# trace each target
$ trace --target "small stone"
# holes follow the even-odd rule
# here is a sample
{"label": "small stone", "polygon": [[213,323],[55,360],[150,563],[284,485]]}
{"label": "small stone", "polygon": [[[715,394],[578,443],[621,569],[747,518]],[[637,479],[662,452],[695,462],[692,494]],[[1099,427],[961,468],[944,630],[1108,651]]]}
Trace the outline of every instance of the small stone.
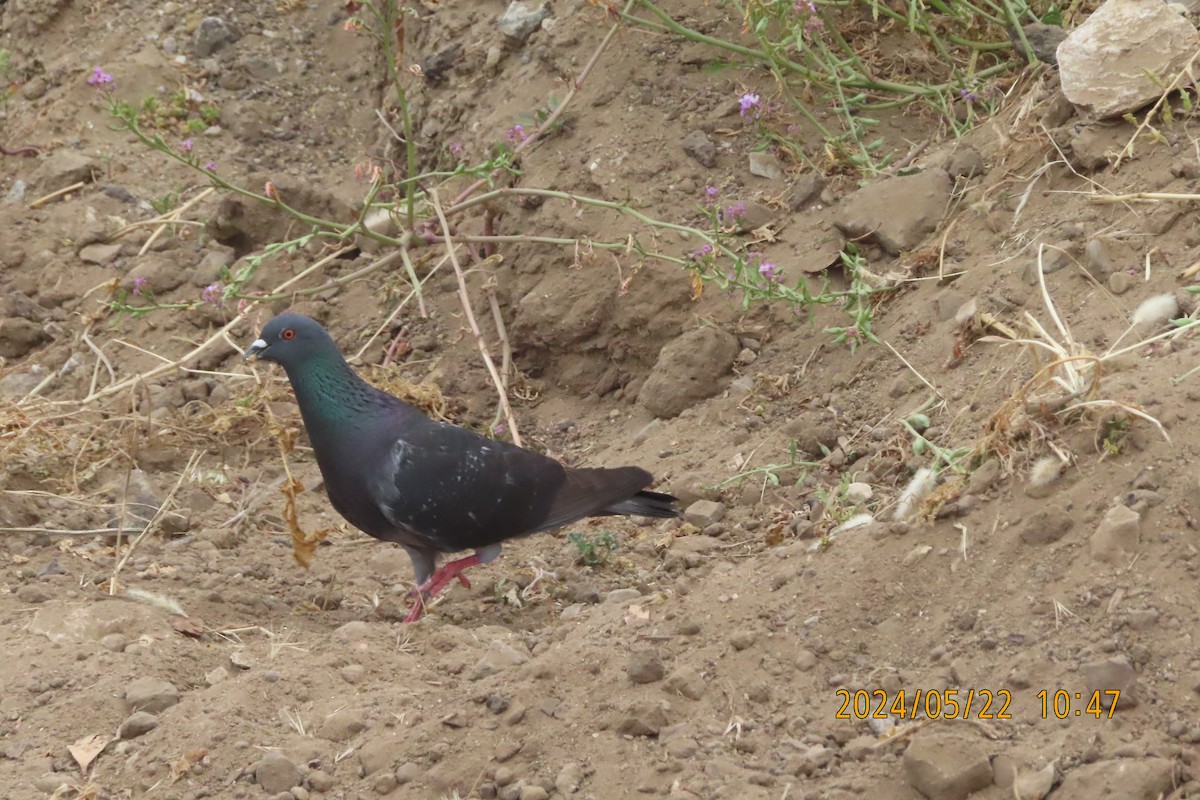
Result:
{"label": "small stone", "polygon": [[692,700],[699,700],[703,695],[706,689],[706,685],[701,675],[694,668],[685,666],[674,671],[666,679],[665,687],[668,692],[685,697]]}
{"label": "small stone", "polygon": [[142,711],[137,711],[122,722],[118,729],[118,738],[125,740],[130,740],[141,736],[149,732],[158,726],[157,718],[152,714]]}
{"label": "small stone", "polygon": [[989,754],[979,739],[929,732],[924,735],[916,734],[903,756],[904,771],[910,786],[930,800],[962,800],[992,784],[993,774]]}
{"label": "small stone", "polygon": [[721,520],[724,516],[726,510],[724,504],[704,499],[693,502],[684,512],[683,517],[685,521],[702,529]]}
{"label": "small stone", "polygon": [[656,655],[648,652],[634,653],[631,657],[627,672],[631,681],[636,684],[645,684],[655,682],[662,679],[665,674],[665,668]]}
{"label": "small stone", "polygon": [[1056,779],[1055,765],[1052,763],[1035,772],[1023,772],[1018,774],[1013,781],[1014,795],[1022,800],[1043,800],[1050,792]]}
{"label": "small stone", "polygon": [[109,265],[120,255],[123,245],[119,243],[107,244],[97,244],[88,244],[81,248],[78,255],[81,261],[102,266]]}
{"label": "small stone", "polygon": [[208,686],[214,686],[226,680],[229,676],[228,670],[223,666],[219,666],[205,674],[205,681]]}
{"label": "small stone", "polygon": [[844,495],[846,501],[854,505],[861,505],[869,501],[873,495],[873,489],[869,484],[860,482],[853,482],[847,485]]}
{"label": "small stone", "polygon": [[283,754],[277,751],[270,751],[256,765],[254,770],[255,780],[264,791],[273,794],[288,792],[292,787],[300,785],[304,777],[297,766]]}
{"label": "small stone", "polygon": [[543,787],[536,785],[526,785],[521,788],[519,795],[519,800],[548,800],[549,794]]}
{"label": "small stone", "polygon": [[1060,509],[1044,509],[1031,515],[1022,527],[1019,538],[1022,543],[1030,545],[1047,545],[1058,541],[1064,537],[1073,526],[1074,520],[1070,515]]}
{"label": "small stone", "polygon": [[478,680],[498,673],[506,669],[525,663],[529,660],[529,655],[500,640],[493,640],[484,655],[471,670],[468,676],[470,680]]}
{"label": "small stone", "polygon": [[621,588],[610,591],[605,597],[604,604],[620,605],[627,604],[641,598],[642,594],[638,589],[632,588]]}
{"label": "small stone", "polygon": [[195,32],[192,45],[193,54],[198,58],[207,58],[225,46],[240,39],[240,34],[237,29],[226,22],[223,18],[213,16],[203,18]]}
{"label": "small stone", "polygon": [[583,769],[579,764],[573,763],[568,763],[563,766],[556,778],[555,783],[555,788],[560,795],[566,796],[578,792],[583,782],[585,776]]}
{"label": "small stone", "polygon": [[238,649],[231,652],[229,658],[230,664],[236,669],[245,671],[251,669],[255,663],[250,654],[243,649]]}
{"label": "small stone", "polygon": [[361,775],[367,777],[386,769],[391,775],[391,767],[403,753],[402,742],[398,737],[390,736],[370,740],[359,749],[358,753]]}
{"label": "small stone", "polygon": [[327,717],[317,729],[317,735],[325,739],[336,742],[345,742],[366,728],[366,723],[361,712],[351,708],[342,708]]}
{"label": "small stone", "polygon": [[[1137,683],[1137,675],[1129,659],[1123,655],[1104,660],[1084,664],[1081,669],[1087,687],[1089,692],[1099,692],[1099,702],[1106,711],[1115,705],[1118,711],[1133,707],[1138,703],[1134,694]],[[1116,696],[1107,692],[1117,692]]]}
{"label": "small stone", "polygon": [[730,644],[738,651],[743,651],[751,647],[757,641],[757,636],[753,631],[745,630],[737,630],[730,637]]}
{"label": "small stone", "polygon": [[408,761],[396,769],[395,777],[398,784],[404,785],[420,778],[421,770],[418,764]]}
{"label": "small stone", "polygon": [[355,685],[361,682],[365,676],[365,669],[362,665],[356,664],[351,664],[343,667],[340,671],[342,679],[349,684]]}
{"label": "small stone", "polygon": [[30,583],[20,586],[16,592],[16,596],[19,601],[30,604],[38,604],[43,603],[50,599],[50,594],[42,585]]}
{"label": "small stone", "polygon": [[661,729],[667,725],[667,719],[664,711],[658,703],[652,703],[643,701],[635,704],[620,721],[616,727],[617,734],[635,736],[656,737]]}
{"label": "small stone", "polygon": [[1114,564],[1123,563],[1136,550],[1140,540],[1140,514],[1122,504],[1117,504],[1108,510],[1092,535],[1090,543],[1091,555],[1096,560]]}
{"label": "small stone", "polygon": [[513,0],[499,19],[498,26],[503,35],[518,44],[524,43],[542,24],[550,15],[549,7],[545,3],[534,6],[518,0]]}
{"label": "small stone", "polygon": [[159,713],[178,703],[179,699],[179,693],[176,687],[169,682],[161,679],[146,677],[133,680],[125,687],[124,698],[126,708],[132,711],[146,711],[152,713]]}
{"label": "small stone", "polygon": [[777,157],[763,151],[753,151],[748,155],[749,171],[753,175],[771,180],[779,180],[783,178],[784,174],[781,163]]}
{"label": "small stone", "polygon": [[682,138],[681,145],[685,153],[690,156],[703,166],[711,168],[717,163],[717,154],[716,147],[704,131],[698,130],[693,130]]}

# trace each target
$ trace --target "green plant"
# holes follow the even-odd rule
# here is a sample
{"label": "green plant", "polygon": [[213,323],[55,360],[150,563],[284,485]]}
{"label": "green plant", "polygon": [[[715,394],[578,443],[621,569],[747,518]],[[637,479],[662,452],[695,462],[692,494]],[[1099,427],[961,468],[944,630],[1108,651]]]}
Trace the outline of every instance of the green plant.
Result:
{"label": "green plant", "polygon": [[576,561],[590,567],[595,567],[607,563],[612,552],[616,550],[618,545],[612,533],[606,530],[589,537],[582,533],[575,531],[568,534],[567,538],[576,548],[578,552]]}

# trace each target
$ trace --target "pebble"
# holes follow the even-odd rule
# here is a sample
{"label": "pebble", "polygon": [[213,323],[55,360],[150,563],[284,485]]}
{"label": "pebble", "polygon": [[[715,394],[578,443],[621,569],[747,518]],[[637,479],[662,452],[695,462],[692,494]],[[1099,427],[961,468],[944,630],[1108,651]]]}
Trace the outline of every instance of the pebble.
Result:
{"label": "pebble", "polygon": [[702,529],[721,520],[725,514],[726,510],[724,505],[714,501],[701,499],[694,502],[684,511],[683,517],[685,521]]}
{"label": "pebble", "polygon": [[405,785],[415,780],[420,777],[421,771],[420,766],[411,761],[407,761],[395,770],[395,779],[399,785]]}
{"label": "pebble", "polygon": [[538,4],[526,3],[519,0],[514,0],[508,6],[498,21],[498,28],[504,36],[519,44],[523,44],[542,24],[551,15],[548,5],[544,3]]}
{"label": "pebble", "polygon": [[1108,281],[1109,290],[1115,295],[1121,295],[1133,288],[1136,284],[1136,278],[1123,271],[1115,272],[1109,276]]}
{"label": "pebble", "polygon": [[615,605],[626,604],[641,598],[642,594],[638,589],[632,588],[622,588],[610,591],[605,597],[604,603]]}
{"label": "pebble", "polygon": [[362,712],[351,708],[342,708],[327,717],[317,729],[317,736],[331,741],[340,742],[346,741],[367,727]]}
{"label": "pebble", "polygon": [[568,763],[563,766],[559,772],[555,780],[555,788],[560,795],[566,796],[578,792],[583,782],[585,776],[583,768],[579,764],[573,763]]}
{"label": "pebble", "polygon": [[123,245],[119,243],[111,244],[97,244],[85,245],[79,252],[79,257],[82,261],[103,266],[110,264],[120,255]]}
{"label": "pebble", "polygon": [[980,739],[974,736],[948,735],[933,731],[923,731],[914,736],[903,757],[904,772],[911,787],[930,800],[950,800],[954,798],[964,798],[991,785],[993,781],[993,772],[988,751]]}
{"label": "pebble", "polygon": [[358,754],[360,765],[360,773],[362,777],[367,777],[386,769],[391,776],[391,767],[398,761],[402,751],[402,742],[398,737],[390,736],[370,740],[359,749]]}
{"label": "pebble", "polygon": [[161,679],[147,677],[135,679],[125,687],[124,698],[126,708],[132,711],[142,710],[152,713],[159,713],[178,703],[179,699],[179,693],[177,688],[169,682]]}
{"label": "pebble", "polygon": [[482,679],[498,673],[506,669],[526,663],[529,659],[528,654],[518,650],[511,645],[499,640],[494,640],[489,645],[484,655],[474,666],[467,677],[473,681]]}
{"label": "pebble", "polygon": [[705,693],[706,685],[702,677],[697,670],[687,665],[672,672],[666,679],[665,687],[669,693],[685,697],[692,700],[699,700]]}
{"label": "pebble", "polygon": [[660,730],[667,725],[666,713],[658,702],[640,701],[634,703],[622,718],[616,727],[617,733],[623,735],[653,737],[657,736]]}
{"label": "pebble", "polygon": [[343,680],[349,684],[354,685],[360,683],[365,676],[365,668],[359,664],[352,664],[344,666],[340,671],[340,674]]}
{"label": "pebble", "polygon": [[631,655],[627,672],[629,679],[636,684],[647,684],[661,680],[665,675],[665,669],[662,663],[655,654],[648,652],[641,652]]}
{"label": "pebble", "polygon": [[756,632],[745,630],[739,630],[730,635],[730,644],[738,651],[742,651],[751,647],[757,639]]}
{"label": "pebble", "polygon": [[205,674],[205,681],[208,686],[214,686],[226,680],[229,676],[228,670],[223,666],[219,666]]}
{"label": "pebble", "polygon": [[785,176],[781,163],[777,157],[764,151],[752,151],[748,157],[748,168],[751,174],[771,180],[780,180]]}
{"label": "pebble", "polygon": [[33,604],[38,604],[43,603],[50,599],[50,593],[42,585],[30,583],[22,585],[17,589],[16,594],[17,599],[24,603]]}
{"label": "pebble", "polygon": [[521,788],[518,796],[520,800],[548,800],[549,794],[543,787],[536,785],[526,785]]}
{"label": "pebble", "polygon": [[118,729],[118,738],[125,740],[130,740],[141,736],[158,727],[158,720],[154,715],[143,711],[138,711],[131,715],[121,723]]}
{"label": "pebble", "polygon": [[1140,540],[1140,528],[1141,514],[1122,504],[1116,504],[1108,510],[1093,533],[1090,542],[1090,551],[1094,560],[1113,564],[1122,563],[1128,558],[1130,553],[1136,550]]}
{"label": "pebble", "polygon": [[844,496],[846,502],[856,505],[860,505],[869,501],[873,495],[873,489],[869,484],[861,482],[854,482],[847,485]]}
{"label": "pebble", "polygon": [[1134,693],[1137,683],[1137,676],[1133,666],[1127,656],[1117,656],[1106,660],[1091,662],[1083,665],[1080,669],[1089,692],[1100,692],[1100,704],[1106,710],[1114,706],[1114,696],[1105,692],[1116,691],[1120,693],[1115,702],[1117,712],[1134,707],[1137,703]]}
{"label": "pebble", "polygon": [[717,151],[715,145],[703,130],[693,130],[682,138],[681,143],[684,153],[691,157],[704,167],[713,167],[717,162]]}
{"label": "pebble", "polygon": [[303,776],[299,769],[289,758],[277,751],[270,751],[256,765],[254,770],[255,780],[264,791],[274,794],[288,792],[291,788],[301,784]]}

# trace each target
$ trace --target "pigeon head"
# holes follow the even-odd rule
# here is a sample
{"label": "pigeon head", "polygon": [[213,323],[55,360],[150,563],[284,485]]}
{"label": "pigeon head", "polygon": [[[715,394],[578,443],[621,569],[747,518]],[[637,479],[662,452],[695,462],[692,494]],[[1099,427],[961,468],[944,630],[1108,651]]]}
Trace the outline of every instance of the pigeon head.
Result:
{"label": "pigeon head", "polygon": [[286,312],[271,319],[264,327],[258,339],[244,352],[243,358],[255,357],[280,364],[290,374],[296,368],[318,356],[336,355],[340,358],[340,354],[334,341],[319,323],[309,317],[293,312]]}

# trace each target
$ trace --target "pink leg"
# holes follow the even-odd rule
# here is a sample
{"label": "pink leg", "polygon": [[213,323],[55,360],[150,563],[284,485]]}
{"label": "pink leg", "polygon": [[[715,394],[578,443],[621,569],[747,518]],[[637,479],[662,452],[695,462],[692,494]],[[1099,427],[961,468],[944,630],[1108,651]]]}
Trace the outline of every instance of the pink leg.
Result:
{"label": "pink leg", "polygon": [[470,588],[470,582],[462,573],[470,567],[481,563],[478,553],[468,556],[442,565],[429,578],[410,593],[416,597],[415,605],[409,615],[405,618],[404,622],[414,622],[420,619],[424,612],[424,597],[433,597],[456,579],[465,587]]}

